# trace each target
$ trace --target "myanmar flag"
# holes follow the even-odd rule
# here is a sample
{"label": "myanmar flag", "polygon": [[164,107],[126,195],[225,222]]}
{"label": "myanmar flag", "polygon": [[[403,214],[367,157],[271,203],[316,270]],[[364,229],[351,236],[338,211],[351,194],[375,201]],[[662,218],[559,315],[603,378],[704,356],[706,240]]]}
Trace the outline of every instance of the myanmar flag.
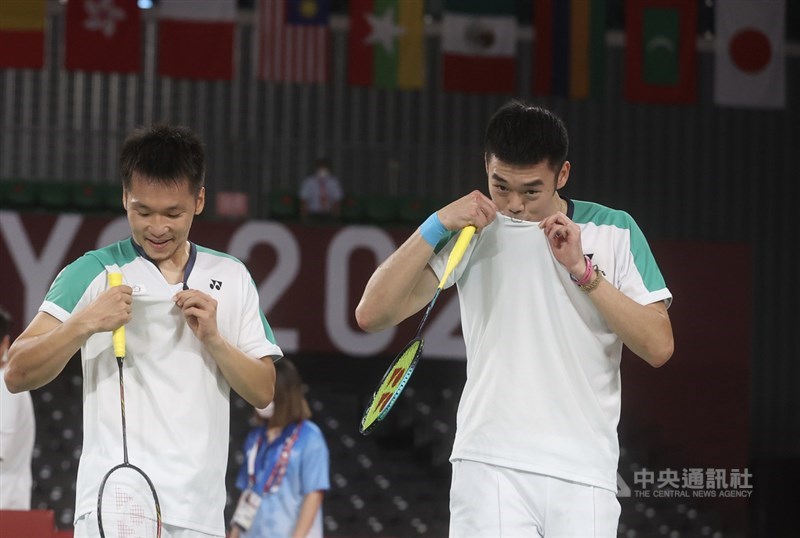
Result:
{"label": "myanmar flag", "polygon": [[443,27],[442,47],[443,53],[443,88],[447,91],[511,93],[516,92],[516,57],[517,25],[514,0],[446,0]]}
{"label": "myanmar flag", "polygon": [[383,88],[412,89],[421,89],[424,85],[424,35],[423,28],[424,0],[350,0],[349,64],[348,68],[349,84],[356,86],[375,86]]}
{"label": "myanmar flag", "polygon": [[605,82],[605,21],[606,13],[605,0],[535,0],[535,59],[533,75],[535,93],[542,95],[554,95],[578,99],[602,95]]}
{"label": "myanmar flag", "polygon": [[46,0],[0,0],[0,68],[25,69],[23,68],[41,69],[44,65],[44,31],[46,12]]}

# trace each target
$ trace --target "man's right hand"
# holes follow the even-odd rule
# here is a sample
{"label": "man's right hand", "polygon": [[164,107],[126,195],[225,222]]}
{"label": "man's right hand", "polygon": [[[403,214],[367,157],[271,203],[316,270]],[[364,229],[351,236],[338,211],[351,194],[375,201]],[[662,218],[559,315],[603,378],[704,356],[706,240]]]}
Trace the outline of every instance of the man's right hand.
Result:
{"label": "man's right hand", "polygon": [[451,231],[455,231],[460,230],[469,225],[473,225],[479,230],[491,223],[496,217],[497,208],[493,201],[478,190],[475,190],[470,193],[458,199],[441,209],[437,212],[439,219],[446,228]]}
{"label": "man's right hand", "polygon": [[91,303],[75,315],[75,321],[84,325],[90,334],[114,330],[127,323],[131,320],[132,288],[126,285],[112,287],[102,293]]}

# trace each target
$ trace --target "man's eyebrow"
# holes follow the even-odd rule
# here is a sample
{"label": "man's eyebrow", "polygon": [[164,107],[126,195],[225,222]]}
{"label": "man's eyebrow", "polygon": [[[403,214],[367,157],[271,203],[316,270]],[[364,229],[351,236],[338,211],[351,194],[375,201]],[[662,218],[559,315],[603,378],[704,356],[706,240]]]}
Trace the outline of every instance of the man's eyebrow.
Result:
{"label": "man's eyebrow", "polygon": [[[541,179],[536,179],[522,184],[523,187],[540,187],[544,185],[544,181]],[[492,179],[496,181],[508,184],[508,181],[503,178],[496,173],[492,173]]]}
{"label": "man's eyebrow", "polygon": [[[133,200],[131,203],[132,205],[142,209],[148,210],[152,210],[152,208],[146,204],[137,200]],[[169,212],[170,211],[181,209],[180,205],[174,205],[166,208],[165,207],[165,211]]]}

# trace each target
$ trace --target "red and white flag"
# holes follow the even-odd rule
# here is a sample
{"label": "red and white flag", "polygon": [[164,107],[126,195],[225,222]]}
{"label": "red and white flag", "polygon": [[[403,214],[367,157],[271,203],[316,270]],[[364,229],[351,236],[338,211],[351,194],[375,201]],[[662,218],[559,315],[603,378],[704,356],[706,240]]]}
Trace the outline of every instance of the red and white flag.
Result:
{"label": "red and white flag", "polygon": [[723,106],[758,108],[783,108],[785,104],[785,20],[786,4],[784,0],[738,0],[715,3],[716,25],[714,96],[715,104]]}
{"label": "red and white flag", "polygon": [[74,0],[67,3],[66,10],[66,40],[65,67],[69,70],[97,71],[127,73],[139,72],[141,65],[141,35],[140,10],[137,5],[137,0]]}
{"label": "red and white flag", "polygon": [[158,72],[161,76],[180,78],[205,79],[224,79],[229,80],[233,78],[233,51],[236,11],[236,0],[160,0],[158,5],[159,27]]}
{"label": "red and white flag", "polygon": [[257,10],[257,52],[256,57],[258,78],[266,81],[308,83],[326,83],[329,77],[329,53],[330,33],[329,26],[330,0],[259,0]]}

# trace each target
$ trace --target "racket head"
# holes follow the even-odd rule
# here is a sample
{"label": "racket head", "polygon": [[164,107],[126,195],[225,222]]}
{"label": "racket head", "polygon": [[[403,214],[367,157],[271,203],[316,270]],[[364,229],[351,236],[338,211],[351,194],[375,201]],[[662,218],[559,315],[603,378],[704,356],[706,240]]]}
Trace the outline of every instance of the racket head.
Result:
{"label": "racket head", "polygon": [[97,514],[100,537],[105,538],[121,537],[140,538],[160,538],[162,524],[160,506],[155,488],[149,477],[139,468],[127,462],[114,467],[106,473],[101,483],[98,495]]}
{"label": "racket head", "polygon": [[364,412],[359,428],[361,434],[366,435],[376,427],[378,423],[385,418],[401,394],[413,372],[422,353],[424,342],[422,338],[418,336],[408,343],[405,347],[395,358],[385,373],[373,395],[369,405]]}

